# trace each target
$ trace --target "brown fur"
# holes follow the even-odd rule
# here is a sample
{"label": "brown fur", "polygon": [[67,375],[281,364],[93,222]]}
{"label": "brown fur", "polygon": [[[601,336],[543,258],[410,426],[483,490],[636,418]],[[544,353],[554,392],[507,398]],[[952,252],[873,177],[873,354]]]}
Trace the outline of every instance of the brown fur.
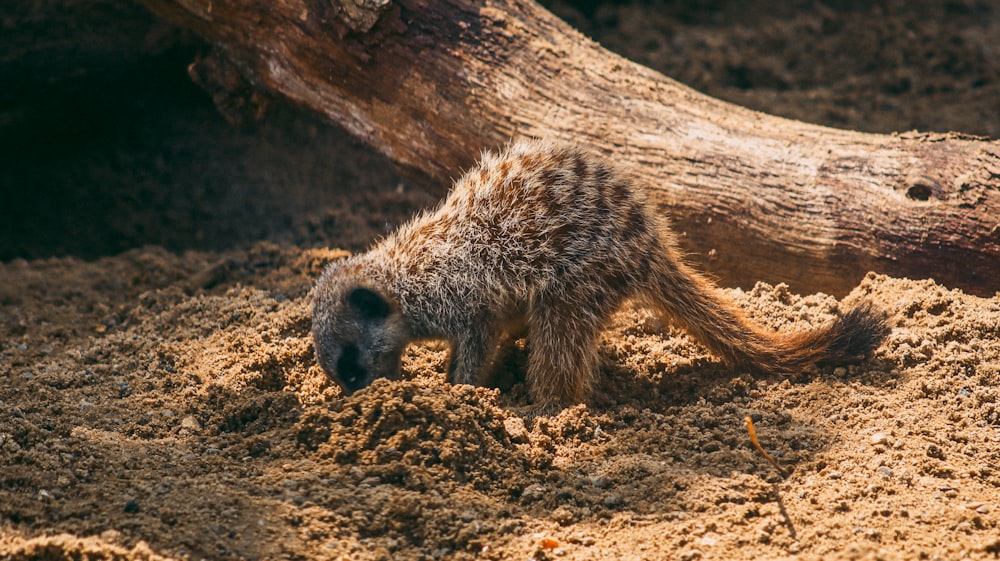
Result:
{"label": "brown fur", "polygon": [[597,337],[613,312],[631,297],[677,323],[729,364],[764,372],[791,373],[817,362],[840,363],[872,350],[888,332],[884,315],[865,302],[828,325],[803,333],[771,334],[754,325],[707,280],[684,263],[672,232],[646,202],[642,194],[601,159],[573,147],[537,141],[521,141],[498,153],[486,153],[477,167],[464,175],[439,207],[412,220],[365,253],[332,264],[319,279],[314,293],[313,332],[319,364],[350,394],[378,377],[397,377],[402,349],[413,340],[437,338],[449,341],[453,349],[449,378],[454,383],[484,383],[503,335],[524,327],[530,343],[526,379],[534,403],[541,408],[585,401],[597,370]]}

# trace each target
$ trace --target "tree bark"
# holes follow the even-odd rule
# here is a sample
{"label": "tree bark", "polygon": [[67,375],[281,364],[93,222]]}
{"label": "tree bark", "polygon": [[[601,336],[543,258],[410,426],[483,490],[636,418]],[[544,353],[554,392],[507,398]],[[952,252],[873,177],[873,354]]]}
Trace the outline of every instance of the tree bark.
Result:
{"label": "tree bark", "polygon": [[551,137],[591,145],[620,163],[672,220],[692,258],[719,277],[722,284],[751,285],[757,280],[787,283],[797,290],[845,294],[870,270],[914,278],[928,278],[986,296],[1000,289],[1000,143],[958,134],[908,133],[888,136],[838,130],[770,116],[707,97],[600,47],[530,0],[274,0],[268,3],[239,0],[143,0],[155,13],[199,33],[214,45],[213,51],[192,66],[192,75],[211,92],[221,110],[236,123],[260,118],[269,98],[283,99],[304,106],[336,122],[400,164],[431,176],[444,188],[484,150],[519,136]]}

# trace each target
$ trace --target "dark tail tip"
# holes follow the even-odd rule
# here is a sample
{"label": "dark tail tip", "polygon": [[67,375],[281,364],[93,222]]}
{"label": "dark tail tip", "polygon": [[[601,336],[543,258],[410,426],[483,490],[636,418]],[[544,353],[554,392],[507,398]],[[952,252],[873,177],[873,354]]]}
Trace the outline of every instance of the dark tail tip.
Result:
{"label": "dark tail tip", "polygon": [[831,338],[827,347],[827,357],[821,362],[826,363],[842,363],[856,360],[878,347],[890,332],[888,317],[885,311],[877,307],[869,301],[863,301],[850,309],[831,325],[829,331]]}

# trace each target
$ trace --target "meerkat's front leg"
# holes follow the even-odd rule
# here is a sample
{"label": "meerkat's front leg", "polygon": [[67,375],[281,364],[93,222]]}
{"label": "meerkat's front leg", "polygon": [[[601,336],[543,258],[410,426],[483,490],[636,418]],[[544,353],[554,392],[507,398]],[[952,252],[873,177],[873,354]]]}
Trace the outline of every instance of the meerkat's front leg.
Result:
{"label": "meerkat's front leg", "polygon": [[496,328],[487,328],[488,321],[483,321],[480,325],[476,325],[465,330],[462,337],[452,343],[450,362],[448,372],[448,378],[451,383],[464,384],[484,384],[486,376],[498,352],[500,334]]}

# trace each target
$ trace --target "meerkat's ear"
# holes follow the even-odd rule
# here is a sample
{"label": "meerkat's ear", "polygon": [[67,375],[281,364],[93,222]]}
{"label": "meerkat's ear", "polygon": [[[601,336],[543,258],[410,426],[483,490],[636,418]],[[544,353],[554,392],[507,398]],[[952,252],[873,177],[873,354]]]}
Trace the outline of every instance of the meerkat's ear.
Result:
{"label": "meerkat's ear", "polygon": [[358,312],[364,319],[384,319],[391,313],[391,305],[382,295],[377,292],[367,288],[361,287],[356,287],[350,291],[347,297],[348,304]]}

